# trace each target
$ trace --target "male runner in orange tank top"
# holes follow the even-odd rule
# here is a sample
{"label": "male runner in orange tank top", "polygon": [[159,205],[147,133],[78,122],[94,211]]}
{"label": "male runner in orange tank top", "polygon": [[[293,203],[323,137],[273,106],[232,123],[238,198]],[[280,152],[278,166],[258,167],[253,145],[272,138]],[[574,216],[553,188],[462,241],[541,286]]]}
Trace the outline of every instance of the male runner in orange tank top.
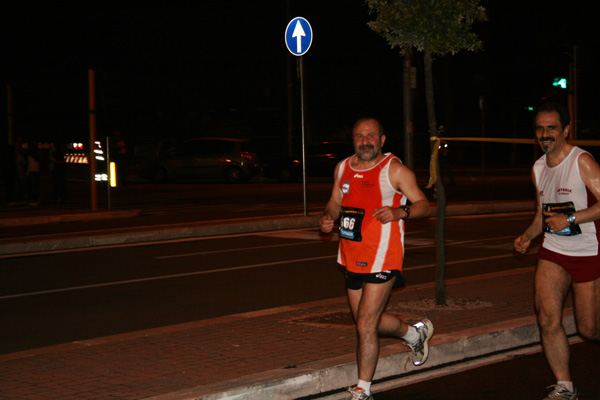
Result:
{"label": "male runner in orange tank top", "polygon": [[346,267],[346,284],[349,303],[356,323],[358,336],[358,385],[349,389],[352,400],[371,400],[371,384],[379,357],[379,334],[401,338],[412,349],[414,365],[422,365],[428,357],[428,342],[433,334],[433,324],[426,319],[412,327],[384,310],[392,289],[404,285],[402,270],[404,250],[404,220],[426,217],[430,212],[429,202],[418,186],[413,172],[401,163],[399,159],[391,154],[383,154],[382,149],[385,139],[380,122],[371,118],[358,120],[353,129],[353,143],[356,154],[338,164],[335,171],[335,181],[330,199],[320,220],[320,229],[325,233],[331,233],[335,221],[340,220],[340,242],[338,262]]}

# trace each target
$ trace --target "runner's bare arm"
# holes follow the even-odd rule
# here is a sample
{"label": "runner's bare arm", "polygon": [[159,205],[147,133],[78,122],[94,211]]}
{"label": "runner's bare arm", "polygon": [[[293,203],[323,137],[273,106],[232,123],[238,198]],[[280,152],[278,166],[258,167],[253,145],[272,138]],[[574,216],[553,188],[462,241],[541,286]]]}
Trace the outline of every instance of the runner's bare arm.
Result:
{"label": "runner's bare arm", "polygon": [[[410,202],[410,219],[422,218],[430,215],[430,206],[429,202],[424,194],[418,186],[415,174],[408,168],[399,161],[395,160],[390,165],[390,181],[394,188],[402,192]],[[380,222],[385,223],[406,217],[406,212],[401,208],[381,207],[383,208],[376,209],[373,215],[377,217]]]}
{"label": "runner's bare arm", "polygon": [[586,209],[575,212],[576,219],[576,223],[581,223],[594,221],[600,219],[600,166],[590,154],[585,153],[580,156],[578,160],[581,177],[585,184],[587,189],[588,189],[597,201],[598,202]]}

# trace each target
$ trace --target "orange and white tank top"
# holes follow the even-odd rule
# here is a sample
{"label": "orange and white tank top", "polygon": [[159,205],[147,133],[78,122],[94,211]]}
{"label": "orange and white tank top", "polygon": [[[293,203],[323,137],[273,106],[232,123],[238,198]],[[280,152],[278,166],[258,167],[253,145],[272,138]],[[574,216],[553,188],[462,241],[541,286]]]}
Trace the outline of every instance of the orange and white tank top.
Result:
{"label": "orange and white tank top", "polygon": [[390,153],[386,153],[383,160],[368,170],[356,170],[351,167],[350,157],[343,161],[338,172],[339,187],[342,197],[342,209],[340,215],[340,238],[338,254],[338,262],[346,267],[348,271],[356,273],[375,273],[393,269],[402,270],[404,251],[404,220],[383,224],[371,216],[375,209],[387,206],[396,208],[407,203],[407,198],[392,186],[389,177],[389,169],[392,160],[400,160]]}

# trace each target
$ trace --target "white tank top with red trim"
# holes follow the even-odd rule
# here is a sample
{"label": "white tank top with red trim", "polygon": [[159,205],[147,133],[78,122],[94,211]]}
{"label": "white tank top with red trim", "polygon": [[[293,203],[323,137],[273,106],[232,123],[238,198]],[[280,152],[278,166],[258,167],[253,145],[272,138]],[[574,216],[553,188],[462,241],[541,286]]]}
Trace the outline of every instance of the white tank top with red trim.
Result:
{"label": "white tank top with red trim", "polygon": [[[573,202],[576,211],[585,210],[597,202],[595,198],[587,188],[581,177],[578,162],[579,157],[588,152],[578,147],[574,147],[566,158],[558,165],[554,167],[548,167],[545,154],[534,163],[534,173],[541,206],[544,204]],[[571,236],[563,236],[551,233],[545,233],[542,246],[552,251],[569,256],[594,256],[598,254],[598,243],[599,221],[579,224],[582,234]]]}

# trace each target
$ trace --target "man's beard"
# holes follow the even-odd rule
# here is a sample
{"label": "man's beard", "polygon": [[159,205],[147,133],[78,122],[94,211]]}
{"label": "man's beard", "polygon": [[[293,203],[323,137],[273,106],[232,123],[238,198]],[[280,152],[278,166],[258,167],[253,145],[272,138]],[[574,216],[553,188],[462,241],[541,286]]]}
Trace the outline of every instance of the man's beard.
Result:
{"label": "man's beard", "polygon": [[542,149],[546,154],[549,150],[550,145],[555,142],[555,138],[551,137],[546,137],[538,140]]}
{"label": "man's beard", "polygon": [[[380,152],[379,150],[375,150],[375,147],[372,145],[360,145],[357,149],[356,153],[358,157],[361,161],[373,161],[379,156]],[[366,154],[361,151],[365,149],[371,150],[371,153]]]}

